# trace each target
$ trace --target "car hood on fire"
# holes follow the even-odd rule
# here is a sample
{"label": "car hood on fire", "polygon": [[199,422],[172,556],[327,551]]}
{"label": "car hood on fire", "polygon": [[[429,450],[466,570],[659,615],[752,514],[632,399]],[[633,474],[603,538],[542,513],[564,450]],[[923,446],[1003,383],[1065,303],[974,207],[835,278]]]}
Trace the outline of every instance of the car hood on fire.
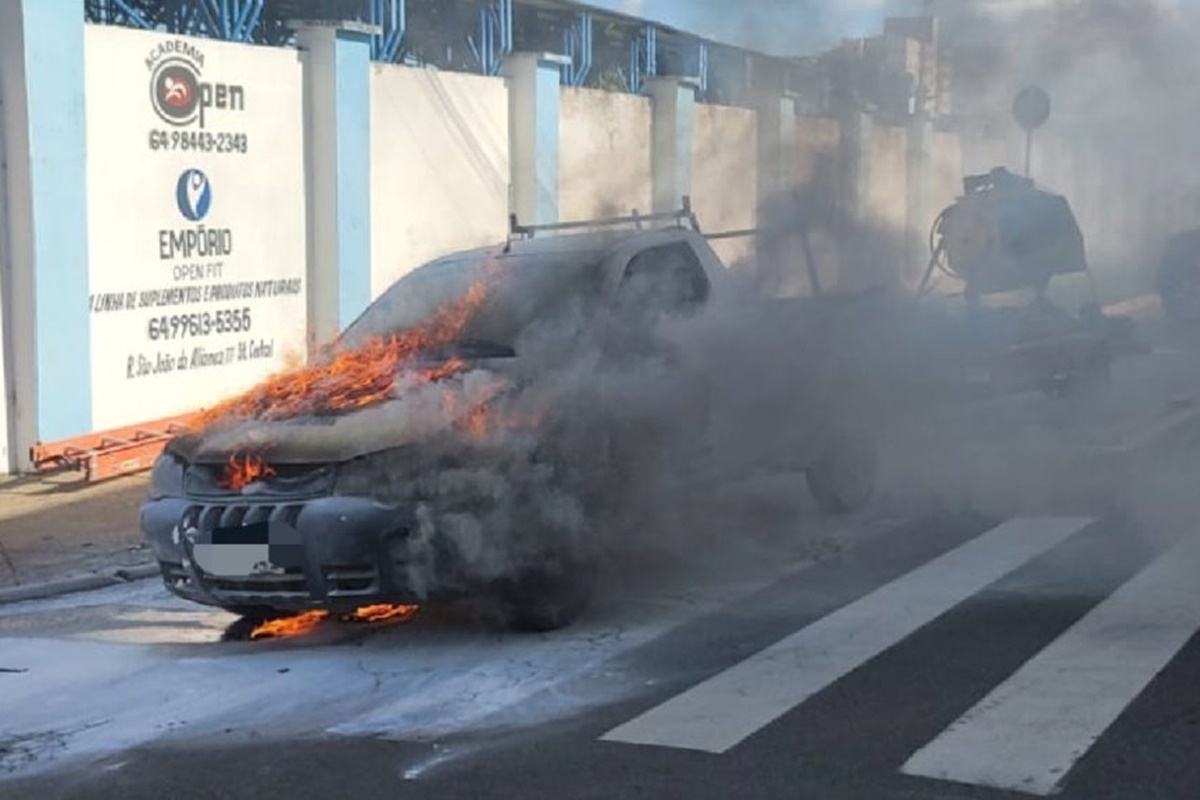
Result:
{"label": "car hood on fire", "polygon": [[331,464],[405,445],[420,443],[447,431],[474,408],[497,398],[501,393],[514,388],[514,382],[497,371],[479,369],[462,376],[461,389],[455,388],[453,406],[446,408],[446,397],[438,384],[427,384],[381,404],[334,416],[307,417],[276,422],[250,420],[178,437],[167,446],[170,451],[187,462],[195,464],[225,464],[236,454],[256,454],[273,464]]}

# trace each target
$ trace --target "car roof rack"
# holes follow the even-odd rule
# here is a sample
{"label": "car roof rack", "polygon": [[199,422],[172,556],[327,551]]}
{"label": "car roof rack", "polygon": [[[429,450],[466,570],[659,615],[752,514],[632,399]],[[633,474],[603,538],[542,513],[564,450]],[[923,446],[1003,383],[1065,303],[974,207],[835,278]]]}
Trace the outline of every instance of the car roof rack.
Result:
{"label": "car roof rack", "polygon": [[627,225],[633,225],[641,231],[647,223],[664,222],[672,222],[681,228],[685,222],[695,231],[700,232],[699,223],[691,204],[690,196],[683,195],[681,208],[674,211],[642,214],[634,208],[629,216],[571,221],[532,225],[523,225],[518,222],[516,214],[510,214],[510,236],[521,236],[532,238],[539,232],[567,231],[616,227]]}

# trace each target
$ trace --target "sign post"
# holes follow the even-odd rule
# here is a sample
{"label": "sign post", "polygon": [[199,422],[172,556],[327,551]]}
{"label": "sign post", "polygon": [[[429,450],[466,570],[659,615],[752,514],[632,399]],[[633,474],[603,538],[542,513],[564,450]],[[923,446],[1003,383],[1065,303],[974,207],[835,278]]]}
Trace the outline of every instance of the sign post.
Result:
{"label": "sign post", "polygon": [[1035,86],[1030,86],[1021,90],[1015,97],[1013,107],[1013,117],[1025,132],[1025,158],[1024,173],[1025,177],[1031,177],[1031,160],[1033,137],[1033,132],[1044,124],[1049,118],[1051,111],[1051,101],[1045,90]]}

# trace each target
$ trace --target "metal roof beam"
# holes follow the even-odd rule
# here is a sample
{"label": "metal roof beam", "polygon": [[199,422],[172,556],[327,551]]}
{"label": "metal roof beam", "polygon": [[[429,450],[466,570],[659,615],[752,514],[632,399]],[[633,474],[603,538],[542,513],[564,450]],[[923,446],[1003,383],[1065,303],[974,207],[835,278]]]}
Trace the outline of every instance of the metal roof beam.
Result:
{"label": "metal roof beam", "polygon": [[593,64],[593,15],[589,12],[581,12],[573,23],[563,26],[564,54],[571,59],[571,63],[564,66],[562,72],[564,85],[579,87],[584,85],[589,78]]}
{"label": "metal roof beam", "polygon": [[504,57],[511,54],[513,50],[513,0],[489,0],[480,11],[480,26],[478,43],[468,35],[468,43],[482,73],[486,75],[494,76],[499,74]]}
{"label": "metal roof beam", "polygon": [[628,88],[631,93],[640,94],[643,90],[647,78],[656,76],[658,72],[657,55],[657,27],[652,23],[645,23],[632,41],[630,47],[630,67]]}
{"label": "metal roof beam", "polygon": [[402,57],[407,29],[407,0],[369,0],[368,23],[381,28],[382,33],[372,37],[371,55],[373,60],[391,63],[398,61]]}

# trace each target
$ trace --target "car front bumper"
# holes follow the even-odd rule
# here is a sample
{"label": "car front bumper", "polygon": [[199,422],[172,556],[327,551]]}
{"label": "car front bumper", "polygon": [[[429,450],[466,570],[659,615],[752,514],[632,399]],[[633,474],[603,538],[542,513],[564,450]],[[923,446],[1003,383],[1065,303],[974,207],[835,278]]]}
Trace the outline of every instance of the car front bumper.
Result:
{"label": "car front bumper", "polygon": [[231,609],[269,608],[286,611],[318,609],[340,612],[375,603],[416,603],[425,596],[432,565],[413,545],[413,512],[360,497],[322,497],[306,500],[238,497],[225,499],[164,498],[145,503],[141,510],[141,528],[159,562],[166,587],[178,596],[196,602]]}

